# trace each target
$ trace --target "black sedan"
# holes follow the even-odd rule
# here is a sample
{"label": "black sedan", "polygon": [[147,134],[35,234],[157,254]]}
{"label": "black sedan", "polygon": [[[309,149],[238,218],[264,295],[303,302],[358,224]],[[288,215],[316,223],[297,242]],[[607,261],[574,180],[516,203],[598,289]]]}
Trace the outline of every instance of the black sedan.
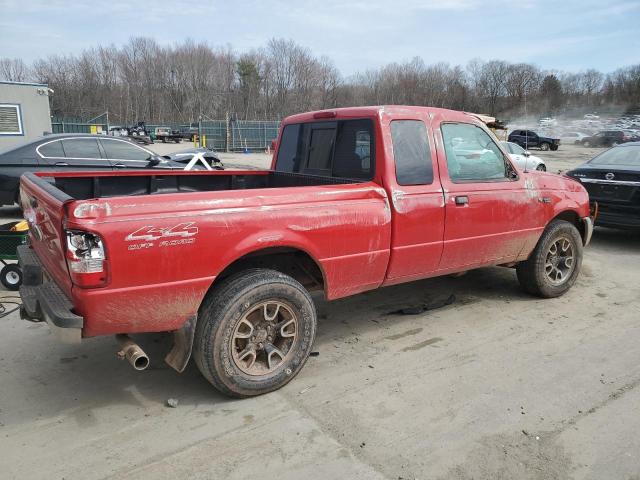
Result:
{"label": "black sedan", "polygon": [[20,176],[26,172],[96,170],[100,171],[120,169],[185,169],[186,157],[175,159],[163,157],[124,138],[85,134],[57,134],[44,136],[25,144],[0,153],[0,205],[11,205],[18,200]]}
{"label": "black sedan", "polygon": [[579,167],[568,172],[567,175],[581,182],[587,190],[591,201],[598,203],[598,214],[595,225],[618,228],[640,228],[640,142],[631,142],[617,146],[605,151]]}

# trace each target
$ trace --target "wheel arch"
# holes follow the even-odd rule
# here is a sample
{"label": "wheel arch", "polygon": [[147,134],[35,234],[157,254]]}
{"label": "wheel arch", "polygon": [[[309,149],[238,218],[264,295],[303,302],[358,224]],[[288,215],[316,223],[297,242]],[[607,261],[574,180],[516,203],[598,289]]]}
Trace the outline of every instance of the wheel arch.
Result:
{"label": "wheel arch", "polygon": [[579,214],[575,210],[567,209],[556,214],[556,216],[551,219],[550,223],[555,220],[563,220],[568,222],[572,224],[576,227],[579,232],[584,243],[586,240],[588,233],[584,224],[581,219]]}
{"label": "wheel arch", "polygon": [[228,277],[244,270],[255,268],[267,268],[275,270],[290,276],[299,282],[309,291],[321,290],[326,294],[327,283],[326,274],[320,262],[304,249],[297,246],[280,245],[267,247],[246,252],[229,262],[218,274],[208,290],[207,294],[221,282]]}

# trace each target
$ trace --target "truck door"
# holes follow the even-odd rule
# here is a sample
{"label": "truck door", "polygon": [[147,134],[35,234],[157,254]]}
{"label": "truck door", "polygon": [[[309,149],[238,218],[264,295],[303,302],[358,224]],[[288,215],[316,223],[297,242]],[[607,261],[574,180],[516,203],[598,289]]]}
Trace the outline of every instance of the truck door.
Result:
{"label": "truck door", "polygon": [[391,253],[385,284],[399,283],[408,280],[426,277],[437,270],[442,252],[442,243],[444,231],[444,213],[443,192],[438,175],[436,151],[430,126],[430,119],[425,114],[424,118],[395,119],[385,126],[391,131],[391,145],[387,147],[387,157],[393,157],[395,162],[387,162],[387,170],[385,174],[385,182],[390,193],[393,211]]}
{"label": "truck door", "polygon": [[445,212],[446,218],[443,251],[439,270],[457,270],[492,264],[505,263],[516,260],[527,242],[540,233],[540,225],[544,223],[544,207],[532,190],[528,190],[523,174],[519,175],[508,159],[486,129],[471,123],[442,123],[438,120],[437,138],[443,139],[438,144],[438,157],[442,183],[445,193]]}

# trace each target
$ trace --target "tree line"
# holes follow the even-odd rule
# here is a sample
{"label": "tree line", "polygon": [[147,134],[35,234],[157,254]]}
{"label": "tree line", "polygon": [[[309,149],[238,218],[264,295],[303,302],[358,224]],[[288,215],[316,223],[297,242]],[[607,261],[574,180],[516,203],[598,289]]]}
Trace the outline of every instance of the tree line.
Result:
{"label": "tree line", "polygon": [[330,58],[316,56],[308,49],[291,40],[272,39],[264,47],[243,53],[236,52],[230,46],[213,48],[205,43],[188,40],[172,46],[161,46],[152,38],[136,37],[121,47],[101,46],[88,49],[77,55],[52,55],[27,65],[20,59],[0,58],[0,80],[47,83],[54,91],[51,100],[52,115],[90,118],[108,110],[111,123],[127,124],[142,120],[152,123],[176,122],[188,123],[203,119],[223,119],[227,116],[237,119],[277,120],[287,115],[304,111],[356,105],[400,104],[425,105],[489,114],[504,120],[525,115],[542,115],[633,110],[640,108],[640,64],[624,67],[606,74],[593,69],[577,72],[546,70],[532,64],[492,60],[472,60],[465,66],[443,63],[427,64],[419,57],[403,63],[394,63],[347,77],[343,76]]}

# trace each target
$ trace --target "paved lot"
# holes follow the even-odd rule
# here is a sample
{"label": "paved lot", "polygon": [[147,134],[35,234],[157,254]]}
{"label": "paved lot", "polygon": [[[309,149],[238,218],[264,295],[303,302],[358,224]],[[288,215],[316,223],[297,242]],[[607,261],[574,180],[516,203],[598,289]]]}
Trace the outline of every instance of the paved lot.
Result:
{"label": "paved lot", "polygon": [[[222,398],[191,365],[179,376],[160,361],[168,344],[162,336],[138,337],[153,360],[149,371],[137,372],[116,358],[117,345],[112,338],[89,339],[80,346],[58,345],[45,325],[21,322],[15,313],[0,320],[0,477],[21,479],[178,478],[223,479],[263,478],[460,479],[638,479],[640,475],[640,321],[640,235],[597,228],[592,246],[586,251],[582,276],[572,290],[561,299],[539,300],[520,292],[513,269],[485,268],[458,278],[432,279],[389,288],[330,303],[318,300],[320,323],[315,348],[319,356],[311,358],[299,376],[283,390],[258,398],[240,401]],[[397,308],[453,295],[457,298],[452,305],[417,315],[390,315]],[[587,150],[567,147],[544,154],[553,170],[579,162]],[[166,407],[167,398],[179,399],[177,408]],[[0,211],[2,217],[16,216],[15,208]]]}

